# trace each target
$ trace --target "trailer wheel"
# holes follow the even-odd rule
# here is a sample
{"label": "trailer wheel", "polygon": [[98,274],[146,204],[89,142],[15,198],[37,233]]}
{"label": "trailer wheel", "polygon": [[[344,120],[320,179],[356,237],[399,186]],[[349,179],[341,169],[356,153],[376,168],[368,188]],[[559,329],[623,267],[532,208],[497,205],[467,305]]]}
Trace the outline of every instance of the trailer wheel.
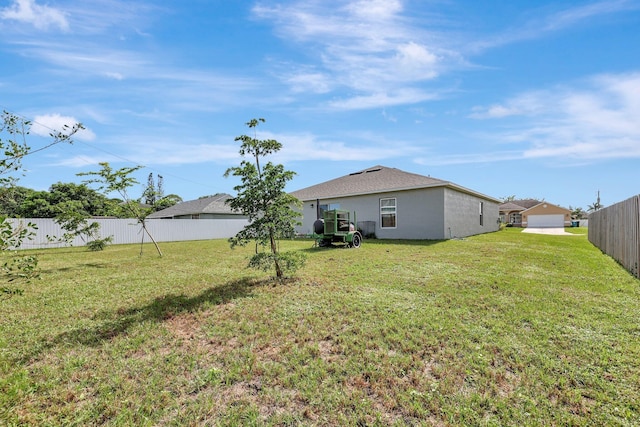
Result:
{"label": "trailer wheel", "polygon": [[355,248],[359,248],[361,244],[362,238],[361,234],[359,232],[355,232],[352,237],[351,247]]}

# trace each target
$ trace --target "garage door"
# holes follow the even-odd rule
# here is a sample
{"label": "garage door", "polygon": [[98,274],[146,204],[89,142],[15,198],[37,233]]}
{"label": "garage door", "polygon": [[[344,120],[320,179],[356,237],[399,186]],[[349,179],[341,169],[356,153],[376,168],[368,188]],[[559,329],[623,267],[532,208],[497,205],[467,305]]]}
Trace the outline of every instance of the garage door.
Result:
{"label": "garage door", "polygon": [[564,227],[564,214],[557,214],[551,215],[529,215],[527,227]]}

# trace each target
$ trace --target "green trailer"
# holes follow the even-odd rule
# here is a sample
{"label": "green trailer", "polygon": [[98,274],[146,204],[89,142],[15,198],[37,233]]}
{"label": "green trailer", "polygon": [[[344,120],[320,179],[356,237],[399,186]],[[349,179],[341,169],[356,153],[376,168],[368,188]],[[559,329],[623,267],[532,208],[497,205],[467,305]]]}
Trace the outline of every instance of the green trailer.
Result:
{"label": "green trailer", "polygon": [[318,245],[322,247],[330,246],[334,243],[341,243],[349,247],[359,248],[362,242],[362,234],[357,230],[356,223],[357,225],[355,211],[352,216],[350,211],[334,209],[323,212],[323,218],[316,220],[314,224],[314,237]]}

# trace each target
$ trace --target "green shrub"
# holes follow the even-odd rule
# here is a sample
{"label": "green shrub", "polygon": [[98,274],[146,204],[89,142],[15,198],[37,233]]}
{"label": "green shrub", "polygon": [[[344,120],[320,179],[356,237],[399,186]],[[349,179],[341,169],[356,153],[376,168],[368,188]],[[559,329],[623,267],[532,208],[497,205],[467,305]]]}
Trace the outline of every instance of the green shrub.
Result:
{"label": "green shrub", "polygon": [[90,251],[101,251],[105,249],[108,244],[112,242],[113,238],[113,236],[109,236],[109,237],[101,239],[97,239],[92,241],[87,242],[86,246],[87,246]]}
{"label": "green shrub", "polygon": [[276,260],[277,260],[284,274],[289,275],[294,273],[306,263],[306,256],[304,253],[297,251],[288,251],[286,252],[280,252],[276,254],[265,252],[258,253],[251,257],[248,266],[249,267],[264,271],[268,271],[272,269]]}

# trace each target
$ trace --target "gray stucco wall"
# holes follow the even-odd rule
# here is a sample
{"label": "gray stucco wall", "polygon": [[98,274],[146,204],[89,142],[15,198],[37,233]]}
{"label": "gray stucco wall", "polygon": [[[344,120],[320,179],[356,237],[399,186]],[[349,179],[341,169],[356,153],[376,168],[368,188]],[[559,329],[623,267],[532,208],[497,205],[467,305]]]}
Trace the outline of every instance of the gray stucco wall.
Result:
{"label": "gray stucco wall", "polygon": [[[341,209],[356,213],[357,222],[368,221],[375,221],[375,236],[381,239],[412,239],[437,240],[474,235],[498,230],[498,204],[482,198],[443,187],[410,190],[350,197],[329,199],[321,199],[319,204],[339,204]],[[380,198],[396,198],[397,228],[382,228],[380,214]],[[303,201],[303,225],[296,228],[296,232],[302,234],[313,234],[313,224],[316,219],[316,201]],[[479,204],[483,202],[484,217],[482,226],[479,219]]]}
{"label": "gray stucco wall", "polygon": [[[490,232],[498,231],[499,227],[499,212],[498,203],[487,200],[476,196],[446,188],[445,191],[445,238],[467,237],[468,236]],[[480,222],[480,203],[483,202],[483,222],[481,226]]]}
{"label": "gray stucco wall", "polygon": [[[387,239],[444,239],[444,188],[431,189],[413,190],[331,199],[322,199],[319,204],[339,204],[341,209],[348,210],[356,213],[357,222],[368,221],[374,221],[376,238]],[[380,198],[396,198],[396,212],[397,228],[382,228],[380,216]],[[299,234],[311,234],[313,230],[313,223],[316,219],[316,201],[305,201],[303,205],[303,225],[295,229]]]}

